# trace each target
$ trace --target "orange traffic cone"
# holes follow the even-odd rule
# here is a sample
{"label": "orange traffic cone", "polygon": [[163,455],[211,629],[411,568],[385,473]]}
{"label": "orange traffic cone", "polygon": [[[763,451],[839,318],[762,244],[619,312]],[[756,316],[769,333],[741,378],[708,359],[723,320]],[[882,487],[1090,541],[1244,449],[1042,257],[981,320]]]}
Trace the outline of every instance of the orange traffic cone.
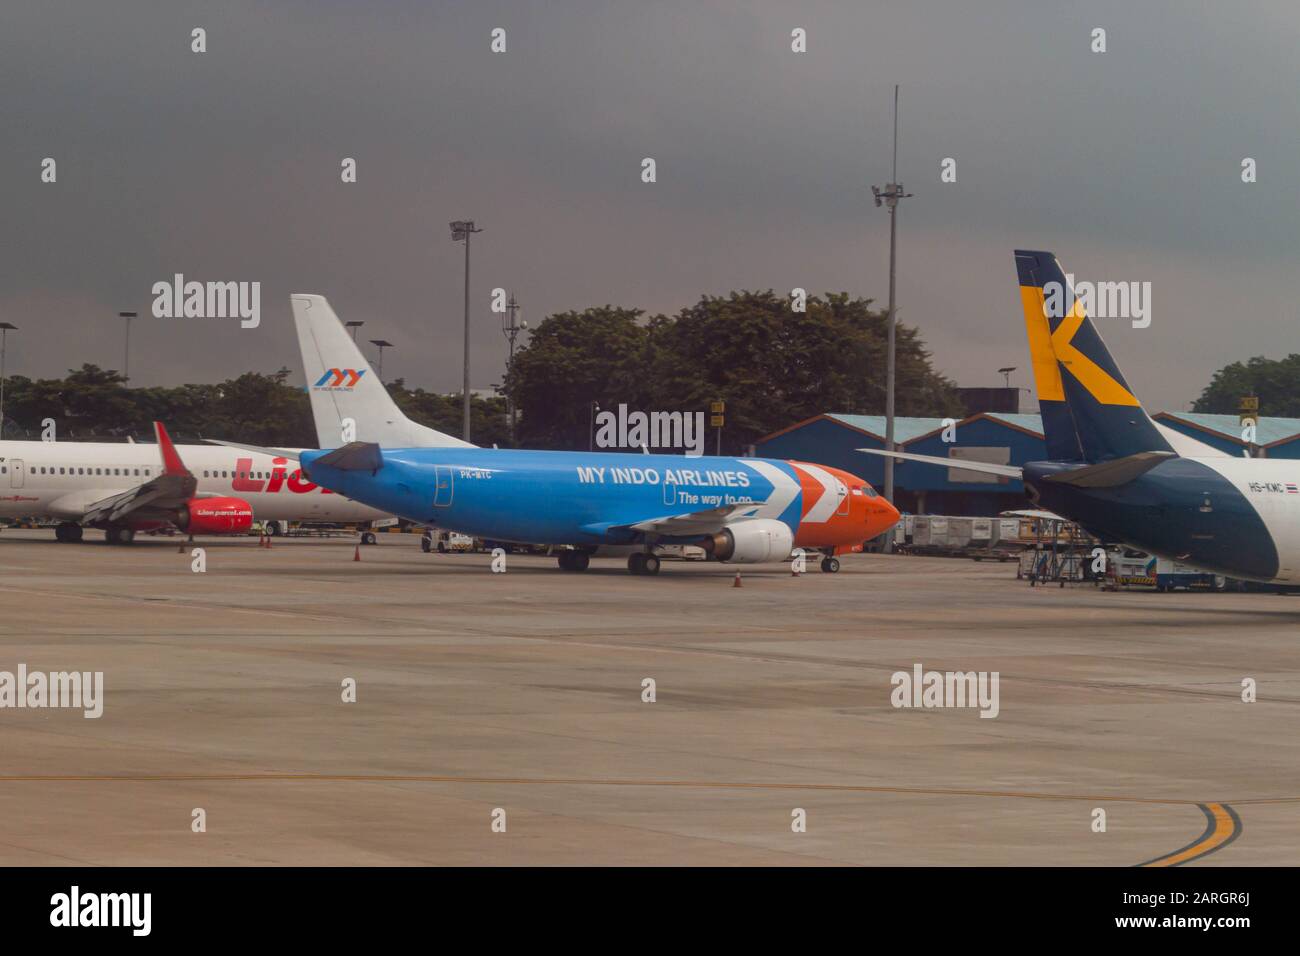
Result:
{"label": "orange traffic cone", "polygon": [[739,588],[743,587],[741,580],[741,576],[739,571],[737,571],[734,580],[733,584],[733,588]]}
{"label": "orange traffic cone", "polygon": [[265,549],[272,549],[272,536],[269,534],[265,534]]}
{"label": "orange traffic cone", "polygon": [[358,563],[361,559],[360,554],[360,547],[358,543],[355,548],[353,561]]}

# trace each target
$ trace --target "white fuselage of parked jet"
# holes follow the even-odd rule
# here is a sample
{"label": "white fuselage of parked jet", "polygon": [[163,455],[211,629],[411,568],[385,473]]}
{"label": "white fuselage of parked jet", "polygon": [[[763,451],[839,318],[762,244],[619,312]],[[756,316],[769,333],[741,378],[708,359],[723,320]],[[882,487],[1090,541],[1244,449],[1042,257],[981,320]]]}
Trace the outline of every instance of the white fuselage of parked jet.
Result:
{"label": "white fuselage of parked jet", "polygon": [[[91,505],[145,483],[162,472],[159,448],[156,444],[19,441],[0,441],[0,517],[40,517],[76,522]],[[295,460],[210,445],[176,446],[185,464],[197,480],[197,496],[233,496],[250,503],[256,520],[324,521],[368,521],[387,516],[380,511],[321,488],[301,477]]]}
{"label": "white fuselage of parked jet", "polygon": [[[1277,553],[1278,565],[1276,580],[1300,584],[1300,461],[1290,459],[1216,458],[1192,459],[1223,476],[1240,494],[1258,515]],[[1208,501],[1208,507],[1215,507],[1218,503]]]}

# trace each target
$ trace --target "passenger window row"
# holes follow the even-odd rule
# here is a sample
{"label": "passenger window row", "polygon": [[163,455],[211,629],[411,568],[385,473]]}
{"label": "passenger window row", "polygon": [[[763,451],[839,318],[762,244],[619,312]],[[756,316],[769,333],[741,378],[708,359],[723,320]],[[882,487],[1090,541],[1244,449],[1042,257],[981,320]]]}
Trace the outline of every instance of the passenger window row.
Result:
{"label": "passenger window row", "polygon": [[[274,476],[271,472],[261,471],[240,471],[236,472],[225,470],[204,470],[203,474],[204,478],[270,479]],[[284,474],[287,479],[297,480],[300,476],[299,470]]]}
{"label": "passenger window row", "polygon": [[28,470],[30,474],[51,475],[95,475],[129,477],[151,476],[151,468],[147,467],[142,468],[78,466],[51,466],[31,465]]}
{"label": "passenger window row", "polygon": [[[29,474],[52,475],[94,475],[128,477],[152,477],[151,467],[135,467],[53,466],[31,465],[28,470]],[[270,479],[273,473],[262,471],[203,470],[203,478],[212,478]],[[297,480],[301,475],[296,471],[286,474],[286,478]],[[0,465],[0,474],[8,474],[7,466]]]}

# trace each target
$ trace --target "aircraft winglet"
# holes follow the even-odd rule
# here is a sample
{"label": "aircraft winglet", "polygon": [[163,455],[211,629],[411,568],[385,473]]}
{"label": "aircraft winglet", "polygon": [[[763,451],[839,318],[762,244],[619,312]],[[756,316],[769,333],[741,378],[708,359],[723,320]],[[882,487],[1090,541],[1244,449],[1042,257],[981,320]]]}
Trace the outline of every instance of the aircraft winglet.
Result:
{"label": "aircraft winglet", "polygon": [[173,475],[185,475],[190,474],[181,459],[164,426],[161,421],[155,421],[153,424],[163,463],[163,473]]}

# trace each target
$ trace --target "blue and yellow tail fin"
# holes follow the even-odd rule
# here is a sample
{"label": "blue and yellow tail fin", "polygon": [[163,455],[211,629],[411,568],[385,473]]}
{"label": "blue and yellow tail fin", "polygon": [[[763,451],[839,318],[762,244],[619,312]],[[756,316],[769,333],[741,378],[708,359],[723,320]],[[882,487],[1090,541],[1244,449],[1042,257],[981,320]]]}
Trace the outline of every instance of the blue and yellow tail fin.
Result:
{"label": "blue and yellow tail fin", "polygon": [[1052,253],[1015,250],[1015,256],[1022,303],[1049,458],[1056,460],[1100,462],[1149,451],[1172,451],[1127,384]]}

